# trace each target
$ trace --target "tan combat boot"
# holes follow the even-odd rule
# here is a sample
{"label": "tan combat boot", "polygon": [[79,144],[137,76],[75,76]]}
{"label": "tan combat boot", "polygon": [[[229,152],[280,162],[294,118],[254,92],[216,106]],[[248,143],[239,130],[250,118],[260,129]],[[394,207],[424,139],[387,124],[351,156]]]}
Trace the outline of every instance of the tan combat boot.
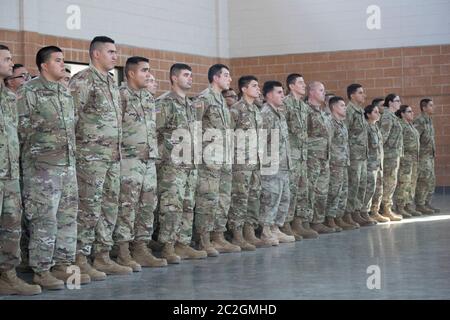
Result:
{"label": "tan combat boot", "polygon": [[426,206],[422,205],[416,205],[416,210],[425,215],[430,215],[434,214],[434,211]]}
{"label": "tan combat boot", "polygon": [[238,227],[232,231],[233,235],[232,244],[236,245],[240,247],[242,251],[252,251],[256,250],[256,246],[253,245],[245,240],[242,233],[242,229]]}
{"label": "tan combat boot", "polygon": [[53,276],[50,272],[51,271],[44,271],[39,273],[35,272],[34,276],[33,277],[33,283],[40,285],[43,288],[49,290],[59,290],[64,289],[64,281],[58,279]]}
{"label": "tan combat boot", "polygon": [[278,225],[272,225],[270,229],[271,229],[272,234],[276,237],[279,243],[288,243],[295,242],[295,237],[286,234],[281,231],[280,230]]}
{"label": "tan combat boot", "polygon": [[135,241],[132,245],[132,251],[131,253],[134,260],[142,267],[166,267],[168,262],[164,259],[157,258],[152,254],[151,249],[148,248],[145,241]]}
{"label": "tan combat boot", "polygon": [[7,271],[0,272],[0,295],[22,295],[26,296],[31,295],[36,295],[42,293],[40,285],[31,285],[27,283],[18,277],[14,268]]}
{"label": "tan combat boot", "polygon": [[241,248],[239,246],[232,244],[229,242],[225,240],[223,232],[212,232],[211,235],[211,240],[212,244],[216,250],[220,253],[228,253],[241,252]]}
{"label": "tan combat boot", "polygon": [[[67,283],[68,278],[74,274],[70,270],[68,273],[68,268],[72,266],[64,265],[55,265],[52,269],[51,273],[54,277]],[[80,276],[80,283],[81,285],[90,283],[91,281],[90,276],[86,273],[81,273]]]}
{"label": "tan combat boot", "polygon": [[80,268],[81,274],[86,274],[90,277],[91,281],[100,281],[105,280],[107,276],[104,272],[99,271],[92,267],[88,262],[86,256],[80,253],[76,255],[76,260],[75,264]]}
{"label": "tan combat boot", "polygon": [[129,242],[120,242],[118,245],[118,253],[116,262],[121,265],[124,266],[130,267],[133,271],[134,272],[138,272],[142,271],[142,266],[135,261],[134,261],[131,255],[129,248]]}
{"label": "tan combat boot", "polygon": [[333,233],[335,232],[334,228],[330,228],[325,225],[322,223],[313,223],[312,225],[311,223],[311,228],[316,231],[316,232],[320,234]]}
{"label": "tan combat boot", "polygon": [[[283,226],[280,228],[279,228],[281,232],[289,236],[294,236],[295,238],[295,236],[291,228],[291,227],[290,223],[286,222],[285,222]],[[299,239],[299,241],[301,240],[303,239]]]}
{"label": "tan combat boot", "polygon": [[182,259],[203,259],[207,258],[207,252],[203,250],[196,250],[188,245],[177,242],[175,245],[175,253]]}
{"label": "tan combat boot", "polygon": [[162,258],[166,259],[168,264],[179,264],[181,261],[181,257],[176,254],[175,252],[174,243],[172,242],[166,242],[164,245],[161,255]]}
{"label": "tan combat boot", "polygon": [[127,275],[132,274],[133,270],[131,267],[119,265],[119,264],[110,259],[109,251],[105,251],[94,254],[94,258],[93,267],[100,271],[104,272],[108,275]]}
{"label": "tan combat boot", "polygon": [[344,222],[348,224],[353,225],[356,229],[360,228],[360,226],[357,222],[356,223],[353,219],[351,214],[349,213],[345,213],[343,219]]}
{"label": "tan combat boot", "polygon": [[387,217],[385,217],[381,215],[377,212],[371,212],[370,214],[371,218],[378,222],[379,223],[390,222],[390,219]]}
{"label": "tan combat boot", "polygon": [[386,217],[390,219],[390,221],[400,221],[402,220],[402,216],[397,215],[392,212],[390,206],[385,206],[384,205],[383,212],[382,216]]}
{"label": "tan combat boot", "polygon": [[299,217],[294,217],[294,219],[291,224],[291,228],[295,238],[299,237],[301,239],[315,239],[319,237],[319,234],[315,231],[310,228],[309,222],[302,222],[302,219]]}
{"label": "tan combat boot", "polygon": [[199,249],[207,252],[208,257],[216,257],[220,254],[219,253],[214,247],[210,241],[210,233],[208,232],[207,232],[200,234]]}
{"label": "tan combat boot", "polygon": [[341,232],[343,230],[340,226],[336,225],[335,221],[333,217],[326,217],[324,225],[330,228],[334,229],[335,232]]}
{"label": "tan combat boot", "polygon": [[410,214],[412,215],[410,216],[416,216],[414,217],[422,216],[422,214],[414,209],[413,205],[410,203],[405,206],[405,210]]}
{"label": "tan combat boot", "polygon": [[371,218],[369,214],[366,212],[361,212],[360,214],[361,218],[362,218],[370,223],[370,225],[376,225],[377,223],[377,221]]}
{"label": "tan combat boot", "polygon": [[401,215],[404,218],[408,218],[412,217],[412,215],[408,213],[405,209],[405,206],[402,204],[397,204],[397,214]]}
{"label": "tan combat boot", "polygon": [[353,212],[351,215],[354,222],[358,223],[361,227],[373,225],[375,224],[371,222],[362,218],[359,212]]}
{"label": "tan combat boot", "polygon": [[257,248],[265,247],[269,247],[272,245],[264,243],[263,241],[255,236],[255,231],[252,225],[246,223],[244,224],[243,235],[245,240],[249,243],[253,245]]}
{"label": "tan combat boot", "polygon": [[271,229],[269,225],[264,225],[261,234],[261,240],[266,244],[268,244],[272,246],[278,246],[279,244],[278,238],[274,235],[272,234]]}
{"label": "tan combat boot", "polygon": [[335,220],[335,224],[341,228],[341,229],[346,230],[353,230],[358,228],[356,226],[345,222],[341,217],[333,219]]}

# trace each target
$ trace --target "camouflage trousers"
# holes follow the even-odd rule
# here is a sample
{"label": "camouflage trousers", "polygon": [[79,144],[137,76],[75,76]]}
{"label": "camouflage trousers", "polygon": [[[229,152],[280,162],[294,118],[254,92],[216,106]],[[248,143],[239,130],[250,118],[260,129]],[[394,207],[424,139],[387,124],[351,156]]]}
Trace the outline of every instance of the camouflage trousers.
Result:
{"label": "camouflage trousers", "polygon": [[152,160],[145,161],[135,158],[121,159],[121,165],[119,205],[117,220],[113,235],[114,242],[129,242],[133,240],[149,242],[153,233],[154,211],[157,205],[157,180],[155,162]]}
{"label": "camouflage trousers", "polygon": [[255,170],[253,171],[233,171],[232,176],[232,183],[231,204],[229,213],[228,226],[230,230],[236,230],[242,228],[245,223],[252,225],[255,229],[258,225],[258,222],[260,206],[261,186],[261,179],[260,170]]}
{"label": "camouflage trousers", "polygon": [[197,233],[202,233],[214,231],[219,232],[225,232],[228,219],[228,213],[231,203],[232,176],[232,172],[226,169],[216,170],[205,168],[198,169],[198,180],[196,194],[195,223],[195,229]]}
{"label": "camouflage trousers", "polygon": [[261,197],[260,206],[259,223],[261,226],[268,225],[274,225],[283,226],[288,215],[290,199],[289,180],[289,172],[280,170],[276,175],[261,175]]}
{"label": "camouflage trousers", "polygon": [[77,163],[77,174],[79,190],[79,205],[78,228],[77,251],[84,255],[88,255],[99,252],[110,251],[113,244],[112,236],[116,223],[118,212],[118,204],[120,189],[120,161],[91,161],[79,160]]}
{"label": "camouflage trousers", "polygon": [[348,184],[349,186],[346,213],[360,212],[363,208],[363,204],[365,196],[367,180],[367,160],[351,160],[348,172]]}
{"label": "camouflage trousers", "polygon": [[75,261],[77,229],[78,191],[75,166],[54,166],[43,163],[36,163],[26,169],[23,174],[27,176],[24,180],[24,212],[30,223],[29,258],[29,264],[35,272],[48,271],[54,265],[70,265]]}
{"label": "camouflage trousers", "polygon": [[418,162],[414,160],[403,157],[400,160],[400,164],[398,172],[398,181],[396,189],[394,195],[395,203],[399,206],[403,206],[414,203],[414,199],[417,180],[417,168]]}
{"label": "camouflage trousers", "polygon": [[299,159],[294,159],[292,165],[292,167],[289,173],[290,195],[290,201],[288,217],[286,218],[286,222],[293,222],[294,217],[298,217],[302,218],[302,221],[311,222],[313,214],[308,205],[308,185],[307,166],[307,162]]}
{"label": "camouflage trousers", "polygon": [[363,205],[361,212],[366,213],[372,212],[374,213],[379,211],[381,199],[382,191],[382,182],[383,172],[380,167],[372,171],[369,167],[367,170],[367,179],[366,190],[364,198]]}
{"label": "camouflage trousers", "polygon": [[191,169],[179,168],[172,166],[166,165],[158,166],[158,186],[159,208],[158,216],[159,222],[159,228],[158,241],[161,243],[173,242],[177,241],[186,245],[190,245],[193,231],[193,222],[195,202],[195,194],[197,183],[197,169]]}
{"label": "camouflage trousers", "polygon": [[327,216],[335,218],[341,218],[344,216],[347,202],[348,192],[348,166],[340,166],[330,165],[330,175],[328,192],[327,201]]}
{"label": "camouflage trousers", "polygon": [[313,216],[312,223],[323,223],[325,219],[326,213],[327,202],[329,183],[330,174],[329,161],[310,157],[307,162],[308,166],[308,183],[309,187],[308,194],[309,209],[313,211]]}
{"label": "camouflage trousers", "polygon": [[393,197],[397,184],[397,177],[399,166],[400,160],[399,156],[394,158],[384,158],[383,175],[383,195],[382,197],[383,207],[391,209],[393,204]]}
{"label": "camouflage trousers", "polygon": [[19,265],[21,259],[20,256],[21,220],[22,210],[22,205],[19,179],[7,180],[0,180],[0,272],[7,271]]}
{"label": "camouflage trousers", "polygon": [[424,157],[419,159],[418,170],[418,176],[415,195],[415,204],[420,205],[430,204],[433,193],[434,193],[436,181],[435,172],[435,159],[432,157]]}

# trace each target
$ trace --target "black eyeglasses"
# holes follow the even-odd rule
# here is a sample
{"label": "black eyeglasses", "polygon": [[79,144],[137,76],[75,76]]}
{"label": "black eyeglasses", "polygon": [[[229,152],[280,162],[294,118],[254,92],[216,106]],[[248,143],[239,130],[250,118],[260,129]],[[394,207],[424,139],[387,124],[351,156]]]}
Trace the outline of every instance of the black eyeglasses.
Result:
{"label": "black eyeglasses", "polygon": [[22,78],[26,81],[30,80],[31,79],[31,75],[29,73],[25,73],[14,77],[12,77],[7,78],[7,80],[18,79],[18,78]]}

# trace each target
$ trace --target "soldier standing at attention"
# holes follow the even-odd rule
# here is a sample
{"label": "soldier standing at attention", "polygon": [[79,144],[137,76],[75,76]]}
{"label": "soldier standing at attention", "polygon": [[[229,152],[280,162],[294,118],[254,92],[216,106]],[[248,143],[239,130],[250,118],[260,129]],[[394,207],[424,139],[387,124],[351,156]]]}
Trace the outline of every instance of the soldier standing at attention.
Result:
{"label": "soldier standing at attention", "polygon": [[[109,253],[113,244],[112,236],[116,223],[118,211],[118,201],[120,190],[120,170],[122,127],[122,112],[120,102],[120,94],[118,88],[109,72],[117,64],[117,51],[113,40],[107,37],[102,36],[94,38],[91,42],[89,51],[91,62],[90,67],[74,75],[69,84],[75,105],[77,118],[76,132],[77,152],[77,178],[79,186],[79,205],[77,250],[76,263],[83,273],[89,274],[92,280],[104,280],[107,274],[129,274],[133,272],[131,268],[120,265],[110,259]],[[87,258],[91,253],[94,257],[92,266],[88,263]]]}

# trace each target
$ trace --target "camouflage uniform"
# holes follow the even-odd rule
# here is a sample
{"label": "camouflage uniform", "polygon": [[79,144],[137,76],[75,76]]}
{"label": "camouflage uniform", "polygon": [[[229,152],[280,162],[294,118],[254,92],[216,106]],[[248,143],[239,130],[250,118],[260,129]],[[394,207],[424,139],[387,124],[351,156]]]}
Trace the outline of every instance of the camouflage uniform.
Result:
{"label": "camouflage uniform", "polygon": [[157,180],[155,162],[158,156],[156,136],[156,116],[154,100],[151,94],[145,89],[136,91],[126,85],[120,88],[122,111],[122,149],[121,172],[120,178],[121,182],[119,201],[119,208],[117,220],[113,236],[114,242],[128,242],[132,240],[150,242],[153,230],[154,211],[157,205]]}
{"label": "camouflage uniform", "polygon": [[308,158],[307,162],[308,168],[308,179],[309,189],[308,191],[309,207],[314,213],[312,223],[318,224],[324,222],[326,213],[327,199],[329,185],[330,171],[329,164],[331,148],[332,127],[329,116],[319,108],[308,103],[310,110],[308,117]]}
{"label": "camouflage uniform", "polygon": [[368,213],[370,212],[375,213],[379,212],[382,193],[383,165],[383,138],[379,127],[375,124],[368,123],[368,144],[369,150],[367,162],[367,182],[366,191],[363,204],[362,213]]}
{"label": "camouflage uniform", "polygon": [[383,194],[382,198],[384,209],[392,209],[393,200],[393,196],[397,183],[397,176],[400,158],[403,154],[403,140],[402,127],[399,119],[393,112],[386,108],[380,121],[380,127],[383,140],[384,159],[383,160]]}
{"label": "camouflage uniform", "polygon": [[286,119],[289,130],[289,139],[291,148],[292,168],[290,172],[290,199],[289,213],[287,218],[287,222],[291,222],[296,217],[300,217],[305,222],[312,222],[312,210],[309,209],[308,202],[308,188],[307,165],[307,120],[309,108],[302,100],[298,100],[290,93],[284,100],[284,104],[286,108]]}
{"label": "camouflage uniform", "polygon": [[0,273],[7,271],[17,266],[20,262],[20,250],[19,245],[21,233],[21,212],[22,206],[19,179],[19,142],[17,133],[18,119],[16,104],[16,98],[13,92],[7,89],[2,80],[0,84]]}
{"label": "camouflage uniform", "polygon": [[434,165],[435,167],[435,133],[431,117],[424,113],[423,113],[414,120],[414,125],[420,136],[420,149],[419,153],[418,176],[415,197],[415,204],[422,206],[426,204],[430,204],[432,196],[434,192],[436,181]]}
{"label": "camouflage uniform", "polygon": [[34,79],[22,86],[18,94],[19,134],[22,156],[25,215],[30,222],[29,265],[37,272],[48,271],[54,264],[61,265],[71,265],[75,259],[77,230],[76,220],[78,207],[78,193],[76,176],[75,153],[75,121],[73,100],[68,90],[61,84],[48,81],[42,77]]}
{"label": "camouflage uniform", "polygon": [[77,251],[84,255],[90,255],[93,248],[94,253],[110,251],[113,241],[112,236],[116,222],[118,211],[118,201],[120,189],[120,148],[122,136],[122,116],[120,104],[120,93],[111,75],[104,75],[92,66],[74,75],[69,85],[74,99],[77,115],[76,135],[77,151],[77,176],[79,187],[79,205]]}
{"label": "camouflage uniform", "polygon": [[[197,232],[201,234],[209,231],[222,232],[226,231],[226,227],[231,200],[232,178],[232,147],[231,130],[233,127],[232,119],[225,101],[221,93],[214,92],[211,87],[204,90],[197,99],[195,103],[201,111],[198,119],[202,119],[203,143],[203,163],[199,166],[198,175],[198,184],[196,196],[195,223],[195,228]],[[222,149],[216,151],[212,157],[208,155],[208,150],[211,150],[211,142]]]}
{"label": "camouflage uniform", "polygon": [[419,158],[420,136],[418,132],[414,127],[412,123],[409,123],[403,119],[400,122],[402,126],[403,138],[403,147],[404,153],[400,160],[400,164],[398,174],[398,182],[395,194],[395,201],[397,206],[402,207],[409,204],[412,205],[414,202],[414,198],[417,179],[417,169]]}
{"label": "camouflage uniform", "polygon": [[[288,214],[290,198],[289,181],[289,172],[292,163],[290,158],[291,152],[289,142],[289,133],[283,110],[277,110],[269,104],[265,103],[261,111],[263,122],[263,129],[266,130],[267,137],[261,136],[263,144],[267,143],[263,149],[264,151],[262,162],[261,179],[262,192],[261,190],[260,213],[259,222],[261,226],[268,225],[275,225],[282,227]],[[278,159],[274,161],[268,161],[273,157],[275,152],[277,152]],[[274,143],[274,147],[278,147],[276,150],[272,149],[272,143]]]}
{"label": "camouflage uniform", "polygon": [[[189,99],[180,97],[174,91],[169,91],[158,98],[156,102],[157,114],[156,119],[159,153],[161,157],[161,162],[158,166],[159,224],[160,228],[158,238],[159,242],[164,243],[177,241],[186,245],[190,245],[193,231],[193,219],[195,203],[195,191],[197,180],[197,171],[194,161],[196,111]],[[183,144],[183,151],[190,151],[190,154],[182,154],[183,160],[174,158],[174,151]]]}
{"label": "camouflage uniform", "polygon": [[346,117],[345,121],[348,129],[349,135],[350,159],[350,166],[348,171],[349,181],[348,199],[347,204],[346,213],[360,212],[362,209],[365,195],[367,180],[367,165],[368,143],[367,123],[364,116],[364,111],[361,107],[349,102],[347,108]]}
{"label": "camouflage uniform", "polygon": [[[258,221],[260,205],[261,185],[260,162],[260,157],[258,137],[259,132],[262,128],[262,117],[259,108],[254,104],[250,104],[242,99],[230,107],[230,113],[234,121],[235,127],[235,132],[238,138],[234,145],[234,158],[232,187],[231,202],[228,225],[231,230],[240,229],[247,223],[251,225],[255,228],[259,225]],[[248,135],[248,138],[239,138],[239,134]]]}
{"label": "camouflage uniform", "polygon": [[327,216],[335,218],[342,218],[344,215],[347,202],[348,190],[348,168],[350,164],[350,154],[348,140],[348,133],[346,125],[344,121],[338,120],[331,116],[332,117],[331,121],[333,128],[333,133],[331,141],[330,156],[330,176],[327,200]]}

